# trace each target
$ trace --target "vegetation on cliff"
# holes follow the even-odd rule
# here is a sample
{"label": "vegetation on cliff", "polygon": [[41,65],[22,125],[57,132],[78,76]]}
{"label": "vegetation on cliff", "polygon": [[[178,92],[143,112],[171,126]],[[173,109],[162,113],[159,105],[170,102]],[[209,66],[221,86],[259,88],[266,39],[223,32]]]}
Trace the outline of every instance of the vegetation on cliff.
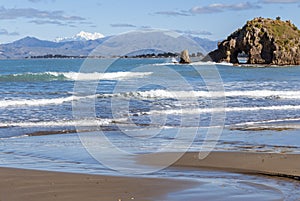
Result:
{"label": "vegetation on cliff", "polygon": [[259,33],[262,37],[266,32],[274,38],[275,42],[276,43],[281,47],[288,50],[290,46],[300,45],[300,30],[293,24],[292,24],[290,20],[286,21],[281,21],[279,16],[278,18],[277,16],[276,20],[266,19],[260,18],[256,18],[253,20],[247,22],[246,27],[247,30],[251,30],[253,26],[254,27],[260,28],[260,33]]}

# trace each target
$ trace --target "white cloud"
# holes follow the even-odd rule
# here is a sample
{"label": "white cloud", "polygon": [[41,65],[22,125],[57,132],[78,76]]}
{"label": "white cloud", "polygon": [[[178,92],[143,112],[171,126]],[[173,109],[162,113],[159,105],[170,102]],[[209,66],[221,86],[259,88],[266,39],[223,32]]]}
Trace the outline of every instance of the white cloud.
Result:
{"label": "white cloud", "polygon": [[67,25],[59,21],[51,20],[32,20],[28,22],[33,23],[38,25],[49,24],[59,25],[62,26]]}
{"label": "white cloud", "polygon": [[211,4],[207,6],[196,6],[191,9],[190,10],[191,13],[196,14],[200,14],[213,13],[222,12],[230,10],[236,11],[253,9],[257,9],[261,8],[260,6],[253,4],[249,2],[240,2],[242,3],[232,4],[223,4],[221,3]]}
{"label": "white cloud", "polygon": [[206,14],[223,12],[228,11],[239,11],[244,10],[257,9],[261,8],[260,6],[249,2],[242,2],[240,3],[232,4],[216,3],[205,6],[195,6],[188,10],[176,11],[160,11],[153,13],[158,15],[175,16],[189,16],[197,14]]}
{"label": "white cloud", "polygon": [[153,13],[159,15],[174,16],[189,16],[190,14],[186,12],[182,11],[160,11]]}
{"label": "white cloud", "polygon": [[299,3],[300,1],[300,0],[261,0],[262,3],[272,4],[273,3],[278,3],[282,4],[289,3]]}
{"label": "white cloud", "polygon": [[78,16],[73,16],[67,15],[62,11],[56,10],[58,11],[48,11],[40,10],[32,8],[10,8],[8,9],[4,7],[0,7],[0,19],[16,19],[20,18],[39,19],[48,19],[53,20],[72,21],[82,21],[86,20],[85,18]]}
{"label": "white cloud", "polygon": [[14,36],[19,35],[19,33],[17,32],[9,32],[5,29],[0,29],[0,35]]}
{"label": "white cloud", "polygon": [[136,26],[132,24],[122,23],[116,23],[114,24],[110,24],[111,27],[122,27],[127,28],[125,27],[130,28],[135,28]]}

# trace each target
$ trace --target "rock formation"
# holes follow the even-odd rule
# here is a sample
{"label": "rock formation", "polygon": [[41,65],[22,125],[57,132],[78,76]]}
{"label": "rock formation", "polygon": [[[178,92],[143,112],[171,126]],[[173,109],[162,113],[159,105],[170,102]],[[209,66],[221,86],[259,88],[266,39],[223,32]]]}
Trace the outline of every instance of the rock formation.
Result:
{"label": "rock formation", "polygon": [[211,52],[202,60],[206,61],[239,63],[238,56],[241,52],[249,56],[247,62],[249,64],[287,65],[300,65],[300,32],[296,26],[289,21],[281,21],[279,16],[276,20],[261,18],[256,18],[247,22],[245,26],[241,29],[239,29],[233,33],[225,40],[218,44],[218,49]]}
{"label": "rock formation", "polygon": [[187,64],[191,63],[191,59],[190,61],[188,50],[184,50],[181,52],[180,59],[179,63],[182,64]]}

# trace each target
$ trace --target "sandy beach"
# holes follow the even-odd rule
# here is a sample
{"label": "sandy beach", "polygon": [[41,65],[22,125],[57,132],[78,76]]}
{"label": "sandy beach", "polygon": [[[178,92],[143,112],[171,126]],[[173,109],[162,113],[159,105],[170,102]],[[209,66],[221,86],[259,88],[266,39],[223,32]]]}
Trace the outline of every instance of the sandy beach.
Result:
{"label": "sandy beach", "polygon": [[150,201],[165,200],[168,193],[174,192],[195,186],[196,182],[182,181],[168,179],[136,178],[128,177],[121,177],[94,175],[53,172],[32,170],[28,170],[8,168],[0,168],[0,201],[7,201],[61,201],[116,201],[137,200]]}
{"label": "sandy beach", "polygon": [[[149,201],[168,200],[167,197],[170,193],[176,194],[188,189],[202,188],[201,182],[197,182],[177,179],[151,178],[109,176],[82,174],[65,173],[7,168],[0,168],[0,200],[3,201],[25,201],[70,200],[75,201],[88,200],[107,201],[142,200]],[[295,179],[299,179],[300,173],[300,156],[296,154],[258,153],[233,152],[212,152],[205,160],[198,160],[198,153],[187,153],[173,165],[174,167],[189,168],[199,168],[199,172],[203,168],[211,170],[216,170],[238,172],[256,174],[264,174],[293,177]],[[154,164],[153,159],[163,160],[164,158],[169,157],[171,153],[165,153],[156,155],[147,159],[148,163]],[[198,192],[192,192],[194,196]],[[189,194],[184,195],[188,199]]]}
{"label": "sandy beach", "polygon": [[[207,157],[202,160],[199,160],[199,152],[190,152],[186,153],[177,161],[172,165],[179,167],[192,167],[212,169],[226,171],[236,172],[240,173],[259,174],[264,174],[278,176],[282,176],[294,178],[299,179],[300,175],[300,155],[291,153],[271,153],[249,152],[223,152],[211,152]],[[170,158],[177,153],[158,153],[160,154],[155,154],[144,157],[139,161],[144,164],[155,165],[160,165],[159,161],[165,161]]]}

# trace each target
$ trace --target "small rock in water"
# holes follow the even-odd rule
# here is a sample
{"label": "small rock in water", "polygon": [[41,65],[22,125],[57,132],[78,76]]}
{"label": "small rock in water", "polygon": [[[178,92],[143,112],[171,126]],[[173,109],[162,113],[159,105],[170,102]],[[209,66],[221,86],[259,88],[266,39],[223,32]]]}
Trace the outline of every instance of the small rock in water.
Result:
{"label": "small rock in water", "polygon": [[187,64],[191,63],[191,59],[190,61],[188,50],[183,50],[181,53],[180,59],[179,63],[182,64]]}

